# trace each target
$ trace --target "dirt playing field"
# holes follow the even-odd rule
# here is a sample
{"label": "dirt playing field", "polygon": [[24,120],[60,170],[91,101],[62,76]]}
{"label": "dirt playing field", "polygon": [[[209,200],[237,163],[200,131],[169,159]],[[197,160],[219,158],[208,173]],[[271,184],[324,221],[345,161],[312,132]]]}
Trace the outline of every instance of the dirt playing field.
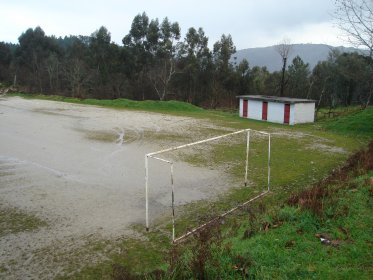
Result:
{"label": "dirt playing field", "polygon": [[[0,234],[0,278],[19,279],[52,278],[64,270],[64,257],[84,246],[88,242],[97,239],[114,239],[121,236],[134,234],[129,227],[135,223],[144,224],[144,154],[168,147],[172,141],[164,142],[160,139],[154,140],[156,135],[175,135],[192,133],[194,129],[212,128],[210,123],[194,119],[146,112],[119,110],[40,100],[28,100],[16,97],[2,97],[0,101],[0,207],[2,211],[17,211],[34,216],[44,225],[32,230],[23,230]],[[176,197],[178,205],[210,196],[209,192],[192,182],[203,180],[214,186],[215,194],[227,186],[216,171],[184,165],[175,170],[177,178],[181,171],[188,182],[180,180],[175,184],[179,191]],[[151,200],[150,204],[152,220],[170,208],[170,191],[169,186],[160,175],[168,176],[168,168],[151,163],[153,183],[157,188],[151,190]]]}

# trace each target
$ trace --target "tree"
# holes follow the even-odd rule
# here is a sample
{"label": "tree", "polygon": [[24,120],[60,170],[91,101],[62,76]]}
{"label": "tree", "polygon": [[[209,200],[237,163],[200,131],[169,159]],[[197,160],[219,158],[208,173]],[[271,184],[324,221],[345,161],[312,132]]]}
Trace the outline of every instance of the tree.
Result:
{"label": "tree", "polygon": [[176,43],[180,38],[180,28],[178,22],[171,23],[166,17],[159,26],[158,19],[150,21],[147,38],[148,40],[148,46],[152,56],[152,61],[151,68],[149,72],[149,78],[160,100],[164,100],[168,93],[169,85],[173,76],[176,72],[175,66],[176,48]]}
{"label": "tree", "polygon": [[63,64],[64,77],[65,81],[65,88],[68,89],[73,97],[84,98],[85,96],[85,88],[88,84],[91,79],[91,72],[87,62],[90,55],[89,48],[90,38],[81,36],[77,37],[73,37],[69,38],[69,45],[66,50],[65,57]]}
{"label": "tree", "polygon": [[364,107],[368,106],[371,99],[373,88],[373,70],[370,58],[360,55],[356,53],[344,53],[337,58],[336,63],[336,67],[340,85],[339,94],[340,99],[343,103],[343,105],[349,106],[354,102],[358,102]]}
{"label": "tree", "polygon": [[282,59],[282,72],[280,84],[280,96],[284,96],[285,87],[287,82],[285,79],[285,75],[287,62],[288,57],[292,47],[290,44],[290,40],[285,38],[279,45],[275,46],[276,51],[278,52]]}
{"label": "tree", "polygon": [[46,58],[45,63],[45,67],[48,74],[49,80],[49,89],[52,91],[57,90],[57,89],[59,85],[59,67],[60,63],[58,57],[56,53],[52,53]]}
{"label": "tree", "polygon": [[265,67],[254,66],[251,71],[251,79],[252,87],[251,91],[252,93],[263,94],[268,94],[268,92],[266,92],[266,82],[269,78],[270,74],[266,67],[264,66]]}
{"label": "tree", "polygon": [[323,106],[329,106],[330,109],[334,108],[337,104],[338,100],[337,95],[337,86],[336,81],[337,83],[336,75],[337,77],[335,63],[329,59],[328,61],[323,61],[318,63],[314,68],[312,74],[312,79],[314,83],[311,93],[311,97],[316,100],[319,100],[316,104],[316,109],[319,110]]}
{"label": "tree", "polygon": [[239,94],[246,94],[250,92],[251,79],[249,63],[246,59],[243,59],[238,65],[236,68],[236,72],[238,76],[237,75],[238,81],[237,90]]}
{"label": "tree", "polygon": [[[197,95],[197,91],[201,92],[204,84],[203,74],[207,71],[209,63],[211,63],[211,54],[208,45],[208,40],[202,28],[198,28],[198,32],[195,28],[189,28],[184,40],[179,49],[178,56],[179,67],[182,72],[181,76],[182,78],[181,85],[185,91],[184,100],[193,104]],[[198,99],[202,99],[200,95]]]}
{"label": "tree", "polygon": [[97,89],[97,93],[101,95],[105,93],[105,87],[108,85],[110,73],[112,50],[111,45],[111,35],[109,31],[103,25],[97,30],[91,34],[89,46],[89,50],[91,55],[91,64],[95,71],[96,79],[94,79]]}
{"label": "tree", "polygon": [[[177,22],[171,23],[166,16],[160,25],[158,19],[154,19],[149,22],[149,19],[145,13],[136,16],[132,23],[130,32],[122,40],[128,57],[132,57],[132,63],[137,74],[137,80],[141,82],[142,87],[144,84],[144,78],[147,77],[159,99],[164,100],[168,93],[169,86],[172,78],[176,72],[175,68],[176,46],[177,42],[180,38],[180,28]],[[143,98],[146,96],[143,91]]]}
{"label": "tree", "polygon": [[279,82],[280,80],[281,82],[282,72],[278,71],[274,71],[276,72],[269,73],[265,80],[263,81],[264,87],[264,93],[269,95],[273,95],[277,96],[279,94],[281,85]]}
{"label": "tree", "polygon": [[135,46],[143,48],[143,50],[145,50],[146,44],[146,38],[148,31],[149,23],[149,19],[145,12],[141,13],[143,14],[138,14],[133,20],[131,26],[131,28],[128,35],[125,36],[122,41],[125,46]]}
{"label": "tree", "polygon": [[126,66],[126,74],[129,80],[132,81],[133,85],[134,96],[136,97],[140,95],[142,100],[146,99],[145,98],[145,87],[148,80],[148,73],[150,66],[150,58],[149,45],[147,39],[148,39],[149,23],[149,18],[145,12],[141,13],[143,14],[139,14],[132,20],[131,28],[128,35],[125,36],[122,41],[124,45],[124,50],[123,54]]}
{"label": "tree", "polygon": [[119,98],[124,97],[128,98],[133,97],[129,93],[129,81],[127,77],[127,74],[129,70],[126,59],[126,53],[123,48],[115,44],[111,44],[110,47],[110,76],[109,83],[111,87],[111,94],[108,98]]}
{"label": "tree", "polygon": [[237,51],[234,45],[233,40],[230,34],[228,35],[223,34],[220,40],[215,43],[213,47],[213,60],[214,66],[211,92],[210,95],[210,106],[214,108],[218,106],[223,101],[224,97],[232,104],[232,98],[231,94],[232,84],[229,83],[232,81],[233,67],[232,63],[230,61],[231,56]]}
{"label": "tree", "polygon": [[[45,62],[51,53],[56,53],[57,55],[60,51],[58,47],[57,42],[52,38],[45,36],[44,32],[39,26],[34,29],[29,29],[19,37],[19,46],[16,51],[16,55],[17,61],[20,67],[24,67],[27,72],[23,75],[23,79],[28,82],[31,87],[35,87],[41,92],[43,92],[44,82],[47,81],[44,77],[45,69]],[[29,81],[29,75],[32,78]],[[49,81],[46,83],[49,84]]]}
{"label": "tree", "polygon": [[332,50],[327,61],[319,62],[313,70],[311,78],[314,83],[312,91],[312,98],[319,100],[318,107],[321,105],[327,106],[331,109],[338,105],[349,106],[354,103],[358,103],[365,107],[370,103],[373,93],[373,71],[370,58],[356,53],[341,53],[337,50]]}
{"label": "tree", "polygon": [[220,72],[227,72],[232,69],[232,65],[229,61],[231,57],[236,51],[236,49],[234,45],[233,40],[230,34],[226,35],[224,33],[221,37],[221,39],[214,44],[213,49],[214,61],[216,64]]}
{"label": "tree", "polygon": [[12,59],[12,54],[10,48],[6,43],[2,42],[0,42],[0,81],[9,81],[10,77],[9,73],[9,69]]}
{"label": "tree", "polygon": [[87,83],[89,79],[88,68],[84,61],[78,58],[74,58],[67,61],[65,69],[65,76],[69,84],[72,95],[72,97],[83,98],[85,98],[84,87]]}
{"label": "tree", "polygon": [[294,97],[303,98],[307,97],[308,94],[307,94],[310,86],[309,79],[310,72],[308,63],[304,63],[302,59],[298,56],[296,56],[293,60],[291,66],[290,64],[288,68],[289,80],[288,92],[290,97]]}
{"label": "tree", "polygon": [[334,15],[336,20],[339,27],[344,33],[347,39],[347,41],[357,47],[367,47],[370,53],[370,58],[373,58],[373,0],[335,0],[336,6],[335,14]]}

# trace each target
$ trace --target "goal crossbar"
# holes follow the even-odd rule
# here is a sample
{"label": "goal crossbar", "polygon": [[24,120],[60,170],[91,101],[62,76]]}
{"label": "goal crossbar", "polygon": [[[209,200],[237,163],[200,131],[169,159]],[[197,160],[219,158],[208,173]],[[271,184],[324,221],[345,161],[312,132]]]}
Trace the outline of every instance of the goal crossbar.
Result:
{"label": "goal crossbar", "polygon": [[[179,241],[217,220],[226,216],[234,211],[259,198],[266,194],[270,191],[270,161],[271,141],[271,137],[270,133],[249,129],[244,129],[238,131],[214,137],[190,143],[157,151],[145,155],[145,203],[145,208],[146,231],[149,231],[149,205],[148,190],[149,168],[148,162],[149,158],[155,159],[156,160],[170,165],[170,182],[172,195],[171,199],[172,205],[172,242],[174,243]],[[156,155],[204,143],[216,140],[238,134],[246,132],[247,135],[246,140],[246,147],[245,170],[245,179],[244,183],[247,187],[248,173],[248,162],[250,142],[250,131],[268,136],[268,160],[267,164],[268,169],[267,180],[267,190],[266,190],[255,197],[213,219],[208,222],[201,225],[181,236],[175,239],[175,217],[174,194],[174,186],[173,161],[168,160],[161,158]]]}

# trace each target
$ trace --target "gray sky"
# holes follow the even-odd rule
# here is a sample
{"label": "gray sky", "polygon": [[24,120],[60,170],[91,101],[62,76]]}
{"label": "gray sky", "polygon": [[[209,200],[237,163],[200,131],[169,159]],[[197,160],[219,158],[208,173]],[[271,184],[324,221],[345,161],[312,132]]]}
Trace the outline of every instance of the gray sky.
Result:
{"label": "gray sky", "polygon": [[156,18],[162,19],[167,16],[171,22],[178,21],[183,36],[189,27],[202,27],[209,38],[210,46],[220,38],[222,34],[231,34],[237,49],[275,45],[286,37],[293,43],[321,43],[335,46],[346,45],[332,21],[332,15],[334,8],[333,0],[232,0],[228,1],[208,0],[138,0],[134,1],[124,0],[61,0],[57,1],[37,0],[0,0],[0,41],[17,43],[20,35],[29,28],[41,27],[47,35],[63,36],[68,35],[90,35],[101,26],[105,26],[109,31],[114,42],[120,44],[123,37],[128,34],[133,18],[144,10],[151,19]]}

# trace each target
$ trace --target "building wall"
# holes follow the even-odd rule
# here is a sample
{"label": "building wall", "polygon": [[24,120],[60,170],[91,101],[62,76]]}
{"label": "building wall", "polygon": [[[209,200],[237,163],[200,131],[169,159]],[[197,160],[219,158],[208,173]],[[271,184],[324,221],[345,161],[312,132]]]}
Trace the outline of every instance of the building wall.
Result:
{"label": "building wall", "polygon": [[314,122],[315,107],[315,103],[296,103],[298,104],[293,104],[295,105],[294,116],[294,123],[303,123]]}
{"label": "building wall", "polygon": [[[284,103],[270,102],[268,102],[268,108],[267,121],[272,122],[279,123],[283,123],[284,119]],[[291,116],[292,115],[290,111],[290,118]]]}
{"label": "building wall", "polygon": [[239,100],[239,116],[242,117],[243,117],[243,100],[241,97]]}
{"label": "building wall", "polygon": [[290,116],[289,125],[294,125],[296,122],[295,113],[295,109],[297,104],[290,104]]}
{"label": "building wall", "polygon": [[248,118],[259,120],[262,120],[262,101],[250,100],[248,100]]}

